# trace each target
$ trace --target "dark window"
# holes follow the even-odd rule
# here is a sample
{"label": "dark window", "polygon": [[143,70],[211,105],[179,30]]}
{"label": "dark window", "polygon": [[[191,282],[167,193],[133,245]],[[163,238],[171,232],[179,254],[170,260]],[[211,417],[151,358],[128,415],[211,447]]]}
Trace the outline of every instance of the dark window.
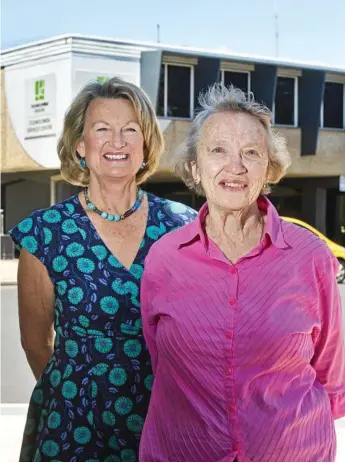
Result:
{"label": "dark window", "polygon": [[165,73],[165,65],[162,65],[161,68],[160,78],[159,89],[158,100],[157,115],[160,116],[164,117],[164,93],[165,77],[164,79]]}
{"label": "dark window", "polygon": [[248,88],[248,73],[240,72],[234,72],[224,71],[224,85],[228,87],[228,86],[232,85],[240,89],[246,93],[247,94],[249,89]]}
{"label": "dark window", "polygon": [[274,121],[276,124],[289,125],[295,125],[294,108],[295,110],[295,78],[285,77],[278,77],[277,79],[275,101],[275,114]]}
{"label": "dark window", "polygon": [[344,126],[344,84],[338,83],[326,82],[324,91],[323,114],[323,127],[328,128],[337,128],[342,129]]}
{"label": "dark window", "polygon": [[168,65],[168,90],[167,117],[176,117],[187,118],[191,117],[190,110],[190,90],[191,68],[182,66],[172,66]]}
{"label": "dark window", "polygon": [[[190,98],[191,68],[184,66],[162,65],[161,71],[159,92],[158,105],[158,115],[161,116],[183,118],[191,118],[190,109]],[[167,108],[164,107],[164,94],[165,86],[167,86]],[[165,66],[167,66],[167,81],[165,81]]]}

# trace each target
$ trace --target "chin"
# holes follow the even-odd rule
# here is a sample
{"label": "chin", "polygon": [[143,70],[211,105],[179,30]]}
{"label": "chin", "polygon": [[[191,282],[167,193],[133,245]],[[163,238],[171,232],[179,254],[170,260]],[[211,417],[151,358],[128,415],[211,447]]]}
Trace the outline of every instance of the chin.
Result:
{"label": "chin", "polygon": [[250,201],[246,194],[241,194],[235,193],[237,194],[230,194],[225,197],[221,197],[215,198],[216,200],[215,202],[219,208],[228,210],[235,211],[241,210],[249,206]]}

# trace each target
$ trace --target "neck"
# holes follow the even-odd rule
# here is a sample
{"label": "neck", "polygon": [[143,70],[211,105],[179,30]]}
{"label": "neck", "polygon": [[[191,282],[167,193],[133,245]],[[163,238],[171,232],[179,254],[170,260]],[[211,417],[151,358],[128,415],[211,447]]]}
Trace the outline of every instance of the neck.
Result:
{"label": "neck", "polygon": [[227,211],[211,204],[208,206],[209,210],[209,213],[206,219],[206,229],[210,237],[220,240],[234,241],[243,243],[253,232],[263,232],[263,218],[258,207],[257,202],[254,203],[239,211]]}
{"label": "neck", "polygon": [[122,214],[132,207],[135,202],[137,195],[137,187],[135,179],[128,180],[121,182],[115,181],[90,179],[90,183],[88,193],[90,201],[96,205],[99,210],[113,214]]}

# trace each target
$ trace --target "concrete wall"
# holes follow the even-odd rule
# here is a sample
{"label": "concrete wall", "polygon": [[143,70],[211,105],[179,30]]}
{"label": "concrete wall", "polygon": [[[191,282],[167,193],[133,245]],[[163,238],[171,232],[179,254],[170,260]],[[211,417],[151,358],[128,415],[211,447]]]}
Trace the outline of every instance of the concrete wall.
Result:
{"label": "concrete wall", "polygon": [[[292,163],[287,176],[308,176],[313,177],[318,176],[322,177],[327,176],[334,176],[345,175],[345,131],[335,130],[320,130],[317,149],[317,154],[309,156],[301,156],[301,130],[298,128],[277,127],[274,129],[287,139],[288,148],[292,158]],[[190,122],[186,121],[171,120],[170,123],[164,120],[164,125],[161,124],[164,129],[164,133],[166,144],[166,150],[162,157],[160,167],[163,171],[168,169],[169,161],[176,151],[186,135]]]}

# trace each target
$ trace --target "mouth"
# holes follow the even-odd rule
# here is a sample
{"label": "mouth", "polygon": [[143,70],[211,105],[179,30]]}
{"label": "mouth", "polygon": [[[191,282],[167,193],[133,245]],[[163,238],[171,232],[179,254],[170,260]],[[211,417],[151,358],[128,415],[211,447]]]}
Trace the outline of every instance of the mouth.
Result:
{"label": "mouth", "polygon": [[228,191],[233,191],[231,192],[239,191],[243,191],[248,188],[248,185],[242,182],[220,182],[220,186],[224,189]]}
{"label": "mouth", "polygon": [[111,162],[121,162],[125,161],[129,158],[129,154],[122,153],[116,154],[111,153],[107,153],[102,156],[105,158],[105,159]]}

